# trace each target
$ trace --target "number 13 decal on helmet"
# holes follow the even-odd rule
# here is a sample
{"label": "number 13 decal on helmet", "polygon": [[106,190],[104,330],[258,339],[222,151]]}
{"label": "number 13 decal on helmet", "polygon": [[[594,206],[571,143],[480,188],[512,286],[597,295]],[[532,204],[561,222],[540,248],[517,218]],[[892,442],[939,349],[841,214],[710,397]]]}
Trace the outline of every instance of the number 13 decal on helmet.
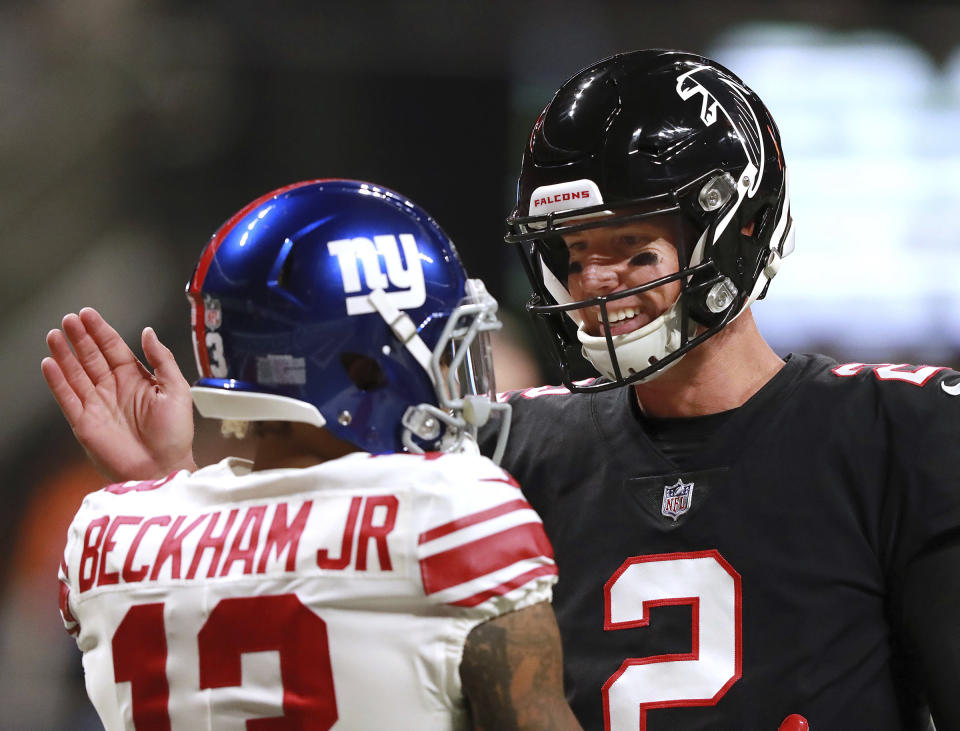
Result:
{"label": "number 13 decal on helmet", "polygon": [[699,552],[662,554],[628,558],[606,583],[604,629],[608,631],[648,627],[651,607],[686,605],[692,607],[691,652],[638,658],[627,658],[603,686],[604,727],[609,731],[645,731],[647,709],[714,705],[742,675],[741,577],[716,550]]}

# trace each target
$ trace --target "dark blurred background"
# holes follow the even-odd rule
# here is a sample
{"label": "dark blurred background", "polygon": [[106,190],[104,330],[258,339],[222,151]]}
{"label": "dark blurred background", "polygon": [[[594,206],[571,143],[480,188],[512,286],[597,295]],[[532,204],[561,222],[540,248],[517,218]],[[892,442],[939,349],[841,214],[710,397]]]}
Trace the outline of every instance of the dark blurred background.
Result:
{"label": "dark blurred background", "polygon": [[501,342],[502,386],[535,385],[555,378],[539,355],[522,309],[528,289],[514,253],[502,243],[503,219],[511,208],[519,159],[529,128],[557,86],[583,66],[623,49],[673,46],[713,56],[742,76],[764,99],[781,126],[798,229],[797,251],[756,311],[763,332],[779,352],[822,350],[842,360],[960,364],[960,143],[960,9],[955,2],[866,1],[792,2],[421,2],[284,3],[86,0],[16,2],[0,4],[0,226],[4,266],[0,270],[0,465],[3,474],[0,558],[0,729],[83,729],[100,727],[84,694],[79,654],[57,614],[56,572],[67,526],[83,495],[101,485],[46,390],[39,370],[46,332],[67,312],[94,305],[134,344],[143,325],[153,324],[191,377],[193,370],[183,287],[201,248],[220,223],[249,200],[294,180],[339,176],[372,180],[402,192],[430,210],[457,243],[469,270],[485,279],[507,314],[507,335]]}

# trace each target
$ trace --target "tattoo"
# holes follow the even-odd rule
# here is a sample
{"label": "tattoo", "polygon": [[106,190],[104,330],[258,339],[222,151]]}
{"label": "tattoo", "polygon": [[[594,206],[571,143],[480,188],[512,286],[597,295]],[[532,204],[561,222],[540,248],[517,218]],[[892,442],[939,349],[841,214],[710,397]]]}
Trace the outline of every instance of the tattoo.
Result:
{"label": "tattoo", "polygon": [[460,668],[461,679],[476,729],[500,727],[507,730],[519,728],[510,697],[510,666],[507,653],[508,632],[489,620],[474,628],[469,635]]}
{"label": "tattoo", "polygon": [[544,602],[489,621],[475,627],[468,636],[460,671],[464,691],[476,729],[511,731],[515,729],[572,729],[579,728],[563,696],[562,679],[562,654],[557,626],[549,603]]}

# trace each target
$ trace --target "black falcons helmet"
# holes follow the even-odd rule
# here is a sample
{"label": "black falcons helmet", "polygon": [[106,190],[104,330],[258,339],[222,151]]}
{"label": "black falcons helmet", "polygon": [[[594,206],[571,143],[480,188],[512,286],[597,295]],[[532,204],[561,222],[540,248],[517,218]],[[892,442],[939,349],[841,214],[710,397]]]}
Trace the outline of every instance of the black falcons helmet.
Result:
{"label": "black falcons helmet", "polygon": [[[516,208],[508,221],[507,243],[518,244],[534,292],[526,308],[549,327],[566,386],[576,391],[610,388],[654,377],[733,320],[754,300],[763,296],[782,259],[793,250],[793,227],[789,208],[787,174],[776,125],[762,101],[731,72],[708,58],[678,51],[643,50],[610,57],[578,73],[561,87],[536,121],[523,157]],[[566,288],[568,253],[561,235],[601,226],[616,226],[653,217],[672,226],[681,271],[638,287],[575,302]],[[681,292],[675,304],[653,322],[625,335],[610,335],[609,307],[616,313],[615,302],[672,281],[680,281]],[[589,386],[571,383],[570,356],[578,350],[607,378]],[[596,336],[584,332],[577,309],[597,306],[604,334]]]}

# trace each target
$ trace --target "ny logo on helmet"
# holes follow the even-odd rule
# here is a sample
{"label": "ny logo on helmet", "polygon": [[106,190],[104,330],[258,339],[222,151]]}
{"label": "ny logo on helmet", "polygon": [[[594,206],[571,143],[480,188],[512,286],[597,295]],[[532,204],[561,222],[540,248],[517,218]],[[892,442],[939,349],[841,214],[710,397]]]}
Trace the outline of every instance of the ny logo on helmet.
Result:
{"label": "ny logo on helmet", "polygon": [[[358,237],[328,242],[327,247],[330,255],[336,257],[340,268],[345,294],[346,307],[348,315],[366,314],[376,311],[366,295],[375,290],[384,290],[391,303],[399,310],[411,309],[421,306],[426,300],[423,271],[419,252],[413,235],[404,233],[397,236],[390,234],[374,236],[372,240],[364,237]],[[360,276],[361,268],[363,272],[364,291]]]}

